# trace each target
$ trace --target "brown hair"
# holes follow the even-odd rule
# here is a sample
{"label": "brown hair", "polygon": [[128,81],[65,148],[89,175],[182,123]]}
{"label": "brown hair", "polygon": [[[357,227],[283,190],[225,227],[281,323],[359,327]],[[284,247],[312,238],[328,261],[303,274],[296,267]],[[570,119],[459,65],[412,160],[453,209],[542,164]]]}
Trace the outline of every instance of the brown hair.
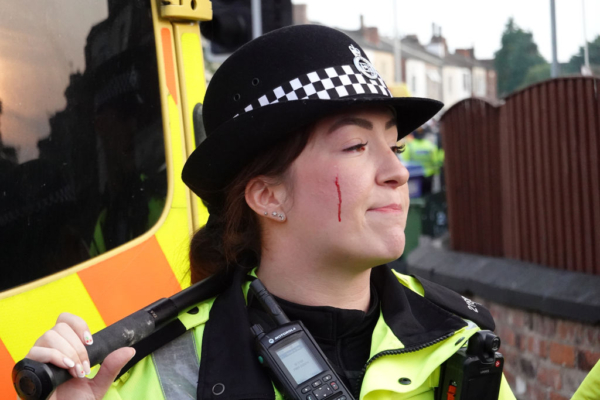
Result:
{"label": "brown hair", "polygon": [[225,203],[220,213],[210,215],[209,223],[195,233],[190,244],[190,259],[191,281],[195,283],[218,272],[229,265],[239,265],[244,268],[252,268],[260,264],[261,252],[261,241],[262,233],[257,215],[248,205],[245,200],[245,190],[248,183],[252,178],[262,175],[276,179],[282,179],[292,163],[306,147],[312,130],[312,126],[306,126],[290,134],[287,139],[281,141],[255,157],[243,170],[225,189]]}

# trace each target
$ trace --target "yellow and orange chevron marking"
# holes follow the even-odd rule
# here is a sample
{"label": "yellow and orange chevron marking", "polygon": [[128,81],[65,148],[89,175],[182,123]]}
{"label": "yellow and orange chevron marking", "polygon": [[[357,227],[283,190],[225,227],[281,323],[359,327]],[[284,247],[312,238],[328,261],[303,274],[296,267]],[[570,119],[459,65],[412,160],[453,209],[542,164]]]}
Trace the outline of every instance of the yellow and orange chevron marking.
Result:
{"label": "yellow and orange chevron marking", "polygon": [[16,361],[24,358],[36,339],[53,326],[60,312],[70,312],[85,319],[93,333],[161,298],[170,296],[189,285],[189,263],[187,255],[190,234],[206,221],[208,214],[181,181],[180,174],[185,160],[194,148],[192,114],[194,105],[202,100],[205,92],[203,59],[198,24],[188,22],[174,23],[158,18],[157,2],[151,1],[156,40],[168,179],[168,192],[164,211],[156,225],[146,234],[107,253],[49,277],[0,294],[0,399],[16,399],[10,373]]}

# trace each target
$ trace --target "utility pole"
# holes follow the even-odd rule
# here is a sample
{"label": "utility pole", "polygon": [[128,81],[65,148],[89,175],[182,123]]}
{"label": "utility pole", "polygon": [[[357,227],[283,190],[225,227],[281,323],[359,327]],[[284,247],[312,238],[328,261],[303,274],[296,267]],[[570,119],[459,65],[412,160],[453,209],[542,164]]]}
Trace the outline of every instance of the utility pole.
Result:
{"label": "utility pole", "polygon": [[555,0],[550,0],[551,16],[551,25],[552,47],[552,58],[551,73],[551,77],[554,78],[558,77],[559,73],[559,67],[557,57],[557,51],[556,28],[555,5]]}
{"label": "utility pole", "polygon": [[262,35],[262,11],[261,0],[252,0],[251,3],[252,25],[252,38],[254,39]]}
{"label": "utility pole", "polygon": [[401,45],[401,41],[399,37],[398,30],[397,3],[397,0],[392,0],[393,4],[393,12],[394,16],[393,20],[394,26],[394,54],[395,76],[395,80],[398,84],[402,82],[402,66]]}
{"label": "utility pole", "polygon": [[589,62],[589,53],[587,37],[585,16],[586,18],[585,9],[585,0],[582,0],[582,21],[584,41],[584,66],[582,69],[582,75],[589,76],[591,75],[591,68]]}

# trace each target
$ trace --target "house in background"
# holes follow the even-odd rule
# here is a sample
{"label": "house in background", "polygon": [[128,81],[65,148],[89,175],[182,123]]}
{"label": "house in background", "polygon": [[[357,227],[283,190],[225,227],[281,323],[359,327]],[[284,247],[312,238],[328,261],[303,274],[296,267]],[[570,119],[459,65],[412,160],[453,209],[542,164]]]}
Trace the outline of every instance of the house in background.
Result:
{"label": "house in background", "polygon": [[497,102],[496,77],[496,73],[493,66],[493,60],[477,60],[475,56],[475,52],[474,48],[464,49],[456,49],[454,54],[449,52],[446,40],[441,33],[441,28],[434,25],[430,43],[426,46],[427,50],[443,59],[442,75],[443,83],[443,96],[446,109],[457,102],[466,98],[473,97],[483,98],[492,102]]}
{"label": "house in background", "polygon": [[[476,60],[474,48],[457,49],[453,54],[449,52],[446,40],[441,33],[441,27],[433,25],[431,41],[425,45],[420,43],[417,35],[408,35],[402,38],[400,44],[401,51],[402,77],[395,77],[394,39],[381,36],[377,27],[365,26],[363,17],[361,14],[359,30],[341,30],[359,44],[381,76],[389,85],[405,83],[411,96],[431,98],[444,102],[446,110],[460,100],[471,97],[479,97],[493,102],[497,101],[496,88],[496,75],[493,65],[493,60]],[[311,24],[307,17],[307,6],[303,4],[294,4],[293,14],[294,24]]]}

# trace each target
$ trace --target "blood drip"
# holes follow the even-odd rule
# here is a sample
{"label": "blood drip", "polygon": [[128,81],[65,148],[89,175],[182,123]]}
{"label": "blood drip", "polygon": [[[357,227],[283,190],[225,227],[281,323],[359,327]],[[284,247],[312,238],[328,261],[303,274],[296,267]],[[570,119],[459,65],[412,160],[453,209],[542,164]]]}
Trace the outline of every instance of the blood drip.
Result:
{"label": "blood drip", "polygon": [[335,184],[337,189],[338,197],[338,219],[340,223],[341,221],[341,209],[342,199],[341,192],[340,188],[339,181],[338,177],[336,175]]}

